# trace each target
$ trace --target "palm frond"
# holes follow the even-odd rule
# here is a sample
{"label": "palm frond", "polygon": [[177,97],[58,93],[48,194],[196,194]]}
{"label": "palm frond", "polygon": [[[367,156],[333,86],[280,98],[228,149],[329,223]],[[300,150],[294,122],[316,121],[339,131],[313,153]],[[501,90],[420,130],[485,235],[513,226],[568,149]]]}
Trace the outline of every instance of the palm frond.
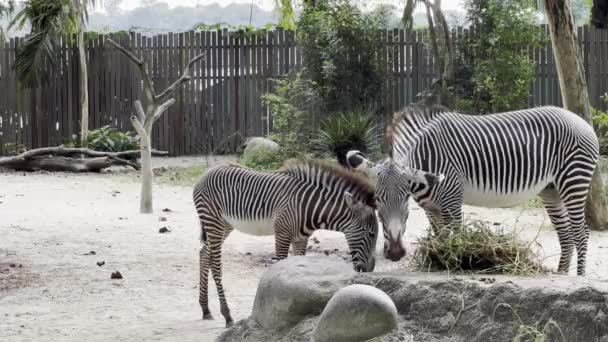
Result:
{"label": "palm frond", "polygon": [[31,0],[26,2],[24,7],[11,22],[11,26],[16,25],[21,29],[28,21],[31,25],[31,33],[27,40],[17,50],[13,67],[17,74],[17,78],[26,86],[33,86],[36,82],[45,80],[48,73],[46,69],[53,66],[57,48],[57,44],[62,34],[71,32],[75,21],[71,0]]}
{"label": "palm frond", "polygon": [[[15,9],[15,1],[13,0],[8,0],[8,2],[4,3],[0,3],[0,19],[10,18],[13,14]],[[1,25],[0,28],[0,42],[4,42],[5,40],[5,34],[4,29]]]}

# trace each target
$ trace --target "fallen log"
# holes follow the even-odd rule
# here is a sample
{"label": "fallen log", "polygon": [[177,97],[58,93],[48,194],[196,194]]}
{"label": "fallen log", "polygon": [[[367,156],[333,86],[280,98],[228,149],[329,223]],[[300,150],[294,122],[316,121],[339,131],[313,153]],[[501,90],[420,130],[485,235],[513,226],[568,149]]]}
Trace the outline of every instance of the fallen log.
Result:
{"label": "fallen log", "polygon": [[[140,155],[140,151],[136,150],[120,152],[106,152],[96,151],[84,148],[68,148],[60,146],[36,149],[27,151],[16,156],[0,158],[0,168],[7,168],[22,171],[30,171],[43,170],[47,171],[86,172],[98,172],[105,168],[112,166],[130,166],[137,170],[141,169],[139,163],[135,161]],[[169,152],[152,150],[152,154],[156,156],[166,156]],[[92,157],[90,158],[80,158],[79,156]]]}

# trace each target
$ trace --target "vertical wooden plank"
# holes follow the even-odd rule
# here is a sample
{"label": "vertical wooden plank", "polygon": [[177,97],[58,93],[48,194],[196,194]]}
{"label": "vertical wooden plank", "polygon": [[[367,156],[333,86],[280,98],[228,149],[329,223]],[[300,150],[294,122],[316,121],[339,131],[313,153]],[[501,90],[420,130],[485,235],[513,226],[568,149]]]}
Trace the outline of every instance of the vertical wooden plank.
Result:
{"label": "vertical wooden plank", "polygon": [[205,58],[203,63],[201,66],[201,93],[200,97],[201,101],[200,105],[202,129],[203,138],[201,140],[202,148],[205,154],[209,154],[211,150],[209,149],[211,138],[212,130],[209,123],[209,99],[210,97],[208,92],[210,87],[208,82],[210,71],[210,62],[209,37],[210,37],[209,32],[201,32],[200,36],[201,46],[201,52],[205,52]]}
{"label": "vertical wooden plank", "polygon": [[[197,130],[197,118],[195,114],[196,109],[194,105],[195,102],[194,91],[196,85],[198,68],[199,63],[196,63],[190,72],[191,80],[188,84],[185,95],[187,99],[186,104],[186,120],[185,124],[186,136],[186,147],[185,152],[188,156],[194,154],[196,141],[193,135]],[[195,33],[192,31],[188,31],[186,36],[187,46],[186,63],[197,55],[195,53],[196,46],[195,41]]]}
{"label": "vertical wooden plank", "polygon": [[6,125],[5,120],[6,102],[6,98],[8,90],[6,84],[6,80],[8,69],[5,63],[5,56],[7,52],[5,46],[5,42],[0,40],[0,156],[6,155],[4,147],[5,142],[4,137],[4,128]]}
{"label": "vertical wooden plank", "polygon": [[[233,48],[235,45],[235,40],[233,35],[229,33],[227,29],[222,29],[221,36],[217,39],[220,43],[219,50],[221,70],[221,93],[219,101],[221,105],[222,131],[221,138],[221,151],[231,150],[234,139],[229,138],[235,131],[233,127],[237,113],[232,113],[231,108],[238,105],[239,101],[234,101],[234,95],[238,96],[239,79],[240,75],[239,71],[236,66],[236,63],[232,65],[230,54],[234,59],[238,58],[238,49]],[[234,72],[232,80],[238,83],[234,84],[229,79],[232,72]],[[238,112],[238,106],[236,108]]]}
{"label": "vertical wooden plank", "polygon": [[213,55],[211,47],[212,45],[212,32],[206,31],[204,35],[206,57],[205,66],[205,76],[204,80],[205,94],[204,110],[205,114],[205,121],[207,128],[207,143],[205,147],[208,154],[213,150],[215,136],[213,112],[212,78]]}
{"label": "vertical wooden plank", "polygon": [[589,29],[589,53],[590,85],[588,86],[588,90],[590,98],[591,105],[597,108],[600,104],[598,100],[600,95],[599,86],[599,69],[598,67],[601,62],[599,54],[597,48],[597,39],[595,27],[591,26]]}
{"label": "vertical wooden plank", "polygon": [[[174,77],[173,72],[174,58],[173,50],[175,46],[174,43],[174,36],[172,32],[169,32],[167,36],[167,44],[165,49],[166,53],[165,68],[166,66],[165,75],[165,85],[161,88],[164,89],[170,84]],[[165,115],[167,121],[166,122],[167,125],[165,129],[165,137],[168,150],[172,156],[176,155],[175,149],[174,122],[174,118],[172,108],[170,108]]]}
{"label": "vertical wooden plank", "polygon": [[[272,57],[272,49],[271,45],[273,40],[274,31],[268,31],[264,36],[263,42],[262,53],[262,91],[265,93],[269,91],[270,87],[269,80],[271,76],[272,70],[271,63]],[[262,135],[266,135],[269,134],[269,117],[267,109],[267,106],[262,103]]]}
{"label": "vertical wooden plank", "polygon": [[[547,92],[548,85],[547,76],[547,52],[548,46],[546,45],[540,48],[540,58],[539,62],[541,74],[540,85],[540,105],[543,106],[547,104],[546,96]],[[543,32],[546,34],[546,27],[544,24],[542,27]]]}
{"label": "vertical wooden plank", "polygon": [[[239,119],[239,125],[238,130],[241,137],[246,137],[250,126],[249,115],[250,108],[249,103],[250,91],[249,93],[250,77],[249,69],[250,65],[249,60],[250,55],[249,51],[250,39],[248,35],[245,35],[241,42],[241,51],[240,55],[241,63],[241,83],[239,86],[239,91],[242,105],[241,106],[241,111]],[[235,137],[234,141],[236,145],[240,142],[240,138]]]}
{"label": "vertical wooden plank", "polygon": [[[600,64],[601,70],[601,76],[600,78],[601,82],[600,87],[602,96],[608,92],[608,33],[608,29],[603,29],[599,31],[603,32],[602,33],[602,60]],[[606,102],[600,99],[600,104],[599,108],[606,110],[608,109]]]}
{"label": "vertical wooden plank", "polygon": [[212,110],[211,114],[213,129],[213,143],[212,147],[214,152],[218,148],[219,144],[222,139],[221,136],[222,132],[221,127],[221,116],[218,90],[219,90],[219,79],[220,65],[218,59],[220,55],[218,46],[219,44],[218,36],[220,36],[221,30],[218,30],[210,32],[211,37],[211,52],[212,56],[210,85],[211,105]]}
{"label": "vertical wooden plank", "polygon": [[[263,39],[264,36],[257,34],[256,37],[255,60],[255,70],[254,74],[255,82],[255,95],[254,99],[255,105],[255,114],[254,116],[255,120],[253,134],[255,136],[262,136],[262,102],[261,97],[263,94],[263,90],[262,86],[261,77],[263,73],[262,68],[262,61]],[[298,60],[298,68],[301,63]],[[296,56],[300,56],[299,54]]]}

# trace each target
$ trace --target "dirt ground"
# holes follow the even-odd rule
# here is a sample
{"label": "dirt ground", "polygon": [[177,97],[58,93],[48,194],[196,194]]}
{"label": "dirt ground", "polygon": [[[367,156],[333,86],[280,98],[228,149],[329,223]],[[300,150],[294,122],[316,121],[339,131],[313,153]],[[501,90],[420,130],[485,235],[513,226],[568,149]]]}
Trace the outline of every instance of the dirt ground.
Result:
{"label": "dirt ground", "polygon": [[[0,341],[151,341],[212,341],[225,327],[220,313],[215,287],[210,286],[210,305],[216,320],[202,321],[198,298],[198,273],[199,227],[191,199],[192,186],[174,185],[164,182],[155,186],[155,214],[145,215],[138,214],[139,185],[135,173],[114,172],[95,175],[80,175],[57,173],[0,173]],[[250,314],[258,280],[265,268],[265,260],[274,253],[273,237],[256,237],[234,232],[226,242],[223,253],[225,290],[235,320],[246,318]],[[555,269],[559,255],[557,238],[542,210],[537,208],[491,209],[468,207],[464,209],[468,218],[480,218],[521,232],[523,238],[536,241],[547,266]],[[586,279],[608,283],[608,233],[591,232]],[[311,244],[313,253],[345,253],[347,244],[341,234],[323,231],[314,235],[320,242]],[[424,233],[428,223],[422,211],[412,205],[406,238],[411,256],[414,239]],[[208,162],[203,158],[167,158],[154,161],[156,167],[200,165]],[[393,264],[379,256],[376,271],[391,272],[412,272],[407,268],[408,259]],[[124,279],[111,279],[110,274],[118,270]],[[159,234],[161,226],[170,229],[169,233]],[[382,242],[381,238],[377,243],[380,252]]]}

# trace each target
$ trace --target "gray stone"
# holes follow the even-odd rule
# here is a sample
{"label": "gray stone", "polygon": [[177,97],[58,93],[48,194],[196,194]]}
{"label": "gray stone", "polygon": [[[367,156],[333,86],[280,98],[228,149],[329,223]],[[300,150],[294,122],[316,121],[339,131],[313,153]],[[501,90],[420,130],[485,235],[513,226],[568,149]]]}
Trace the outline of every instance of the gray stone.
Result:
{"label": "gray stone", "polygon": [[[372,340],[380,342],[411,341],[440,342],[512,342],[522,324],[545,331],[547,341],[585,342],[589,341],[608,342],[608,282],[582,277],[544,276],[515,278],[507,277],[498,278],[495,284],[485,284],[468,277],[459,277],[446,280],[443,274],[434,275],[413,273],[391,274],[374,272],[352,274],[351,265],[336,258],[307,256],[303,257],[290,257],[280,263],[263,277],[258,295],[264,294],[264,298],[256,298],[256,306],[251,318],[235,323],[235,327],[227,330],[218,338],[217,342],[310,342],[321,319],[321,313],[334,293],[348,285],[355,284],[366,284],[380,289],[392,299],[399,313],[398,328]],[[306,292],[311,298],[301,299]],[[295,286],[296,282],[301,282],[302,288]],[[546,325],[550,319],[556,323]],[[265,328],[275,326],[282,329]],[[274,279],[275,285],[268,285]]]}
{"label": "gray stone", "polygon": [[258,325],[266,329],[281,329],[295,325],[308,315],[319,315],[333,294],[345,285],[345,281],[355,274],[351,263],[347,263],[341,257],[323,256],[291,256],[269,267],[260,280],[254,302],[252,317]]}
{"label": "gray stone", "polygon": [[264,149],[273,151],[277,151],[279,149],[279,145],[275,142],[269,139],[261,137],[251,137],[246,139],[246,140],[239,148],[243,153],[244,158],[249,154],[254,152],[259,149]]}
{"label": "gray stone", "polygon": [[330,300],[321,314],[313,336],[315,342],[352,342],[363,341],[386,334],[397,327],[398,319],[397,308],[389,296],[384,292],[372,286],[359,284],[354,284],[339,290]]}

